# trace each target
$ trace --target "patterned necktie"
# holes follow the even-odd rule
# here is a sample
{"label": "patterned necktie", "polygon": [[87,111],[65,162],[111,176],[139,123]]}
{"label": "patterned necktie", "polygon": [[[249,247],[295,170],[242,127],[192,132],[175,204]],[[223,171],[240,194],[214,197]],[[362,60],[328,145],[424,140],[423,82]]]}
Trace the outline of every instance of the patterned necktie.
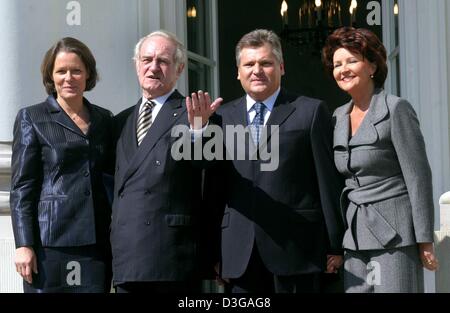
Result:
{"label": "patterned necktie", "polygon": [[253,105],[253,109],[255,110],[256,114],[251,123],[250,124],[250,128],[253,140],[256,146],[258,147],[262,131],[264,124],[264,118],[266,107],[264,103],[263,103],[258,102]]}
{"label": "patterned necktie", "polygon": [[152,101],[148,100],[144,105],[139,115],[137,123],[137,141],[139,147],[141,143],[148,131],[152,123],[152,111],[155,105],[156,104]]}

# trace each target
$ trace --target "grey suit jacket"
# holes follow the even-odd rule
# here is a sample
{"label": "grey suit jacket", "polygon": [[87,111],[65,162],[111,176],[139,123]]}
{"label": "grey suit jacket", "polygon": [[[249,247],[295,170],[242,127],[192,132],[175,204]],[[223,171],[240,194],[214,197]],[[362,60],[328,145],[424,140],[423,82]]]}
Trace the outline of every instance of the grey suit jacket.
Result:
{"label": "grey suit jacket", "polygon": [[407,246],[420,242],[432,242],[434,221],[431,172],[426,154],[424,141],[414,109],[406,100],[387,94],[381,89],[377,89],[372,98],[369,109],[357,132],[351,138],[349,114],[352,108],[352,101],[344,105],[334,111],[333,118],[335,123],[333,148],[336,167],[346,180],[346,185],[341,196],[341,206],[347,228],[343,243],[344,248],[355,250],[383,249]]}

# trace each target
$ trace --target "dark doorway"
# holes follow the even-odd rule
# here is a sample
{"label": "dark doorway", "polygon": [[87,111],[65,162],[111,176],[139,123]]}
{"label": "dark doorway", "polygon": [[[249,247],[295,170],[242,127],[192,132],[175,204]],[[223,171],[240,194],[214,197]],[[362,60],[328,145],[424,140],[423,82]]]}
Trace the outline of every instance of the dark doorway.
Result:
{"label": "dark doorway", "polygon": [[[219,35],[219,51],[220,95],[227,101],[243,96],[243,91],[237,77],[234,48],[237,42],[244,34],[258,28],[264,28],[273,30],[278,34],[282,34],[283,24],[280,12],[282,0],[246,0],[238,1],[218,0]],[[349,97],[337,87],[335,81],[325,73],[319,54],[320,49],[306,52],[293,44],[283,41],[283,50],[286,72],[281,85],[289,90],[300,94],[325,100],[331,111],[348,101]],[[367,28],[375,32],[381,39],[382,33],[382,25],[372,26],[367,25],[367,16],[370,11],[366,9],[369,0],[357,0],[358,5],[354,21],[356,26]],[[298,11],[304,0],[287,0],[288,6],[288,27],[298,27]],[[343,25],[350,25],[350,18],[349,9],[351,0],[340,0]]]}

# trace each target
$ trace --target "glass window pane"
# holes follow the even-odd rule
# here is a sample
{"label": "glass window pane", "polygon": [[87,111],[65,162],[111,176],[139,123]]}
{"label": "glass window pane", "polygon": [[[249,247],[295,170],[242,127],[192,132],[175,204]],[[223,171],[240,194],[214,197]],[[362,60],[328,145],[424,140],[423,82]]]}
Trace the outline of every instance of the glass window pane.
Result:
{"label": "glass window pane", "polygon": [[396,94],[397,96],[401,96],[401,86],[400,79],[401,81],[400,68],[400,56],[397,56],[395,59],[395,63],[396,73],[395,77],[396,89]]}
{"label": "glass window pane", "polygon": [[211,73],[212,69],[206,65],[191,59],[189,59],[188,63],[189,91],[193,92],[195,91],[202,90],[207,91],[211,93],[212,91],[212,75]]}
{"label": "glass window pane", "polygon": [[395,41],[394,46],[398,46],[399,42],[399,7],[398,2],[399,1],[395,0],[394,3],[393,11],[394,17],[395,36]]}
{"label": "glass window pane", "polygon": [[397,55],[390,59],[389,64],[390,66],[388,76],[389,74],[391,79],[390,84],[390,93],[391,93],[397,96],[401,96],[401,84],[400,63],[400,57],[397,53]]}
{"label": "glass window pane", "polygon": [[211,57],[210,40],[210,16],[211,12],[210,7],[211,5],[208,0],[186,0],[187,10],[187,33],[188,43],[187,48],[188,50],[205,57]]}

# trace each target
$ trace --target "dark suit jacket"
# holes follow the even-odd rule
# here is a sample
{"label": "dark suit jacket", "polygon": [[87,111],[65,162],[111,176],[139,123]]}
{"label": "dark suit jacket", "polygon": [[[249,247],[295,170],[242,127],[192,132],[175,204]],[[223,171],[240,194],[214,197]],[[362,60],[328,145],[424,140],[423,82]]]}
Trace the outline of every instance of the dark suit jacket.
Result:
{"label": "dark suit jacket", "polygon": [[22,109],[18,113],[14,127],[14,135],[12,151],[12,181],[10,203],[16,247],[31,246],[40,243],[44,246],[55,247],[80,246],[103,242],[107,242],[111,209],[107,199],[102,179],[104,174],[112,171],[112,138],[111,134],[112,120],[112,113],[83,100],[89,110],[91,123],[88,134],[84,135],[51,95],[44,102]]}
{"label": "dark suit jacket", "polygon": [[[273,171],[261,171],[261,160],[233,160],[219,163],[222,169],[214,168],[208,171],[205,187],[219,189],[218,197],[222,199],[225,205],[222,223],[222,276],[226,278],[237,278],[243,274],[248,264],[252,250],[256,246],[265,266],[275,275],[291,275],[320,272],[325,269],[327,253],[338,254],[342,252],[341,247],[343,232],[343,225],[339,209],[339,199],[342,183],[333,163],[331,118],[322,101],[290,94],[282,88],[266,125],[279,125],[279,166]],[[218,111],[216,122],[224,129],[229,125],[247,125],[246,99],[244,97],[223,105]],[[268,139],[269,148],[273,140],[273,136]],[[228,142],[225,135],[225,148]],[[217,199],[217,192],[213,197]]]}
{"label": "dark suit jacket", "polygon": [[202,220],[204,217],[201,213],[201,168],[196,168],[190,160],[175,161],[171,155],[172,144],[178,139],[171,136],[171,129],[177,125],[189,125],[183,96],[175,91],[163,105],[147,134],[138,148],[136,137],[136,125],[140,101],[133,107],[117,115],[116,120],[126,122],[123,126],[119,124],[116,131],[121,134],[117,144],[117,153],[111,239],[113,255],[113,278],[115,282],[150,281],[182,281],[199,277],[201,265],[200,237]]}

